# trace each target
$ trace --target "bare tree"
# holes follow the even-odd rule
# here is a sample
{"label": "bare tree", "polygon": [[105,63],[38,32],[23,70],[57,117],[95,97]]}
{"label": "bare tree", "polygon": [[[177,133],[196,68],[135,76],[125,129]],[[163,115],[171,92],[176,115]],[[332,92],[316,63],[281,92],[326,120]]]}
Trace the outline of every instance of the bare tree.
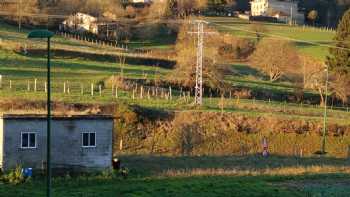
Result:
{"label": "bare tree", "polygon": [[311,89],[317,91],[320,97],[320,105],[324,105],[324,97],[325,93],[326,81],[325,64],[321,61],[317,59],[310,56],[304,56],[301,56],[301,68],[303,79],[304,89]]}
{"label": "bare tree", "polygon": [[336,97],[342,101],[343,103],[347,103],[349,101],[350,93],[350,81],[349,76],[345,74],[335,73],[331,76],[330,85],[331,93]]}
{"label": "bare tree", "polygon": [[147,17],[150,18],[158,18],[158,19],[163,17],[167,15],[167,11],[169,11],[165,8],[167,8],[168,2],[165,0],[161,1],[154,1],[151,5],[148,11],[148,13]]}
{"label": "bare tree", "polygon": [[[324,100],[325,91],[326,87],[326,72],[327,72],[325,63],[315,58],[308,56],[301,56],[302,67],[301,71],[302,71],[304,86],[305,89],[311,89],[317,91],[320,97],[320,105],[324,105],[325,101]],[[328,81],[329,85],[328,89],[330,94],[334,95],[336,98],[340,99],[344,103],[348,101],[350,94],[350,79],[344,74],[342,74],[331,72]]]}
{"label": "bare tree", "polygon": [[180,17],[187,17],[194,13],[202,10],[207,7],[208,1],[209,0],[168,0],[168,8],[172,14],[177,16]]}
{"label": "bare tree", "polygon": [[253,66],[260,70],[269,76],[270,81],[275,81],[281,78],[282,76],[290,71],[293,71],[299,64],[299,58],[296,50],[294,46],[290,43],[286,41],[268,39],[264,39],[258,43],[256,50],[251,57],[252,66]]}

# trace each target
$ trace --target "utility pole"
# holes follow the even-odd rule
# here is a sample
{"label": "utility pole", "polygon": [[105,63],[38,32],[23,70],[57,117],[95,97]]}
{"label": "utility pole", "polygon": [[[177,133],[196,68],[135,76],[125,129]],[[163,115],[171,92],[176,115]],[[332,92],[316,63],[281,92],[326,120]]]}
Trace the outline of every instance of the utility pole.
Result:
{"label": "utility pole", "polygon": [[290,24],[292,27],[293,23],[293,5],[291,5],[290,14]]}
{"label": "utility pole", "polygon": [[195,95],[195,104],[198,105],[202,105],[203,89],[203,58],[204,54],[203,50],[204,42],[204,35],[208,34],[212,34],[215,32],[204,32],[204,24],[208,24],[209,23],[203,20],[196,20],[193,22],[197,27],[197,32],[188,32],[188,33],[197,35],[197,57],[196,72],[196,76]]}
{"label": "utility pole", "polygon": [[107,40],[109,37],[109,23],[107,22],[106,26],[107,30],[106,34]]}
{"label": "utility pole", "polygon": [[325,145],[326,147],[326,141],[327,123],[327,108],[328,92],[329,74],[328,65],[326,65],[325,68],[326,75],[325,92],[324,110],[323,130],[321,146],[321,154],[326,154]]}

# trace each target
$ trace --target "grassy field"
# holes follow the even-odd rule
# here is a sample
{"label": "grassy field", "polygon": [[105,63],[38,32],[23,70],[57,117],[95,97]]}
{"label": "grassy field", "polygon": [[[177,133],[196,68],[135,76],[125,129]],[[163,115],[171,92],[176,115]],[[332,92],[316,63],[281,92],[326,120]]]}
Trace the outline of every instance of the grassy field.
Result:
{"label": "grassy field", "polygon": [[[263,26],[265,26],[267,30],[266,34],[268,35],[267,38],[282,39],[286,39],[286,37],[290,39],[294,39],[307,42],[311,42],[322,45],[326,44],[331,45],[333,44],[332,40],[336,32],[330,30],[328,31],[316,28],[297,26],[290,26],[283,24],[277,24],[267,23]],[[234,35],[251,38],[255,38],[257,36],[254,34],[249,32],[252,25],[249,21],[244,20],[235,18],[219,17],[211,17],[207,19],[216,27],[221,31],[231,33]],[[325,59],[328,54],[328,48],[307,43],[293,41],[296,45],[300,52],[309,54],[321,59]]]}
{"label": "grassy field", "polygon": [[[53,196],[91,197],[134,196],[270,196],[350,196],[349,180],[350,164],[348,159],[328,157],[273,156],[264,159],[259,155],[237,156],[218,156],[214,157],[204,156],[180,157],[145,155],[146,156],[120,155],[123,166],[129,169],[129,178],[125,180],[120,177],[112,177],[107,173],[95,175],[73,177],[69,176],[55,178],[53,182]],[[193,98],[179,96],[179,90],[173,90],[171,99],[167,99],[163,96],[152,96],[148,98],[147,89],[141,100],[139,90],[134,94],[130,91],[119,90],[117,99],[111,86],[107,85],[99,91],[98,85],[107,81],[112,75],[120,75],[121,67],[117,62],[120,49],[102,46],[57,36],[53,40],[54,56],[52,60],[53,90],[53,99],[57,101],[102,104],[123,102],[148,108],[173,111],[200,111],[229,112],[235,115],[247,115],[257,117],[274,117],[303,120],[322,120],[323,108],[303,103],[292,103],[263,100],[230,98],[226,95],[221,109],[221,98],[204,98],[204,106],[199,108],[192,106]],[[16,27],[0,23],[0,67],[0,73],[3,77],[0,97],[4,100],[26,99],[33,101],[45,101],[46,58],[38,55],[24,55],[15,51],[21,45],[26,44],[35,49],[45,49],[45,42],[26,40],[27,29],[18,34]],[[272,83],[267,81],[255,70],[243,63],[232,63],[232,74],[225,75],[225,80],[235,86],[257,89],[267,92],[287,94],[294,92],[294,84],[287,81]],[[330,45],[334,32],[310,28],[290,27],[285,25],[265,24],[271,34]],[[45,196],[45,183],[43,178],[35,177],[29,182],[16,186],[0,182],[0,196],[15,197]],[[124,68],[124,76],[129,79],[144,79],[149,81],[166,76],[172,69],[159,66],[139,63],[127,62]],[[129,47],[133,49],[138,48],[150,50],[173,50],[175,37],[166,38],[158,37],[150,40],[131,40]],[[237,28],[249,30],[250,25],[244,21],[230,18],[208,18],[212,22],[226,26],[215,26],[222,31],[254,39],[254,35],[237,30]],[[343,108],[330,108],[329,113],[329,122],[344,125],[350,125],[349,110],[345,105]],[[327,48],[296,42],[298,49],[323,60],[327,54]],[[345,146],[346,138],[339,137],[336,141]],[[33,91],[35,78],[37,81],[37,92]],[[63,93],[64,82],[70,92]],[[91,97],[91,84],[94,84],[94,95]],[[127,52],[127,56],[136,55]],[[168,94],[168,87],[163,91]]]}
{"label": "grassy field", "polygon": [[[265,158],[256,155],[240,157],[171,157],[149,156],[131,156],[125,155],[120,157],[123,165],[129,169],[129,176],[126,180],[117,177],[113,178],[107,173],[96,175],[72,177],[68,176],[55,178],[53,182],[53,196],[82,197],[140,196],[246,196],[334,196],[350,196],[349,179],[349,162],[345,160],[330,158],[292,158],[277,156]],[[16,186],[0,183],[0,196],[14,197],[45,196],[45,183],[43,178],[34,178],[30,182]]]}
{"label": "grassy field", "polygon": [[[119,49],[104,47],[72,39],[67,39],[57,35],[53,40],[53,46],[54,52],[52,61],[53,93],[54,100],[69,102],[104,103],[117,101],[111,86],[106,85],[102,90],[100,96],[98,84],[105,83],[112,75],[120,75],[121,69],[118,60]],[[34,49],[44,49],[45,42],[36,40],[31,42],[25,38],[29,30],[18,33],[16,27],[0,23],[0,37],[4,43],[12,47],[12,49],[0,48],[0,73],[3,77],[2,86],[0,94],[3,99],[14,99],[45,100],[44,86],[46,74],[46,58],[39,55],[25,55],[13,51],[21,45],[26,44]],[[322,115],[322,109],[316,106],[310,106],[303,104],[249,100],[240,99],[238,103],[237,99],[226,99],[223,111],[257,115],[273,113],[282,116],[287,113],[302,118],[308,117],[319,119]],[[275,94],[293,94],[294,84],[287,81],[272,83],[265,80],[261,73],[244,64],[232,64],[232,73],[225,76],[225,80],[236,87],[243,87],[253,90],[268,92]],[[118,90],[118,100],[147,107],[169,110],[193,110],[192,102],[193,98],[185,99],[179,96],[179,90],[173,90],[173,100],[168,100],[159,96],[148,99],[145,91],[143,99],[139,99],[140,93],[135,93],[135,99],[131,99],[133,92]],[[150,65],[127,63],[124,67],[124,76],[129,79],[144,79],[151,81],[158,77],[162,79],[173,69]],[[301,38],[311,41],[332,39],[333,32],[318,32],[314,29],[308,29],[304,30],[300,27],[291,27],[283,25],[277,25],[267,24],[271,33],[279,33],[284,36],[293,36],[293,38]],[[159,38],[146,41],[130,41],[133,48],[162,48],[166,50],[173,48],[174,37],[163,40]],[[223,21],[225,25],[249,29],[249,24],[242,20],[229,18],[209,18],[211,22]],[[203,107],[195,110],[221,111],[219,106],[220,98],[205,98]],[[335,107],[329,116],[338,122],[347,122],[348,109],[345,105],[339,113]],[[320,50],[315,46],[306,46],[307,50],[314,51]],[[63,93],[64,83],[69,87],[69,93]],[[37,92],[33,92],[35,79],[37,79]],[[94,96],[91,96],[91,84],[94,84]],[[292,29],[300,32],[300,34],[291,32]],[[127,57],[134,54],[126,53]],[[240,34],[243,32],[231,32]],[[80,93],[83,89],[84,94]]]}

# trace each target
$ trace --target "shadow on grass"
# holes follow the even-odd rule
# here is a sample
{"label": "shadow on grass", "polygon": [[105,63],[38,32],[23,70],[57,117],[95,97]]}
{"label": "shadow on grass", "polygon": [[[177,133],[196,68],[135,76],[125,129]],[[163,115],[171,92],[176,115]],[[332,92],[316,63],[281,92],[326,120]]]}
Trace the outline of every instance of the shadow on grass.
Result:
{"label": "shadow on grass", "polygon": [[261,78],[265,77],[261,72],[256,69],[246,65],[240,64],[236,64],[231,67],[232,71],[235,75],[244,76],[250,76],[261,77]]}
{"label": "shadow on grass", "polygon": [[[75,51],[69,51],[61,49],[52,49],[52,56],[56,59],[73,59],[78,58],[82,60],[91,61],[96,61],[113,63],[117,63],[119,62],[118,55],[103,54],[91,53],[87,53]],[[170,69],[174,67],[176,63],[175,61],[167,60],[166,59],[141,57],[132,57],[128,56],[130,57],[126,57],[125,63],[128,64],[135,65],[158,66],[162,68],[166,68]],[[35,57],[41,57],[46,54],[46,50],[44,49],[33,49],[29,51],[30,56]]]}
{"label": "shadow on grass", "polygon": [[[89,196],[93,197],[130,196],[192,196],[196,197],[207,196],[237,196],[241,197],[268,196],[282,196],[286,197],[303,196],[350,196],[350,190],[348,186],[350,177],[348,173],[338,172],[333,173],[321,172],[312,174],[310,173],[295,175],[282,174],[278,175],[271,175],[265,174],[252,176],[251,174],[241,175],[240,174],[234,175],[204,175],[197,176],[193,175],[189,176],[152,176],[158,173],[151,174],[147,172],[160,172],[169,168],[181,170],[181,169],[216,168],[236,168],[252,170],[257,169],[278,169],[282,166],[289,167],[296,167],[300,166],[305,168],[315,166],[332,165],[340,167],[349,165],[346,159],[326,158],[299,158],[273,155],[268,158],[263,158],[257,155],[241,156],[201,156],[185,157],[124,155],[120,157],[124,165],[130,168],[130,175],[128,179],[123,179],[119,177],[112,178],[102,174],[98,175],[71,177],[55,177],[53,183],[53,192],[54,196]],[[17,197],[45,196],[45,179],[41,178],[35,178],[30,182],[16,186],[3,183],[0,188],[0,196]],[[139,171],[134,171],[135,167]]]}
{"label": "shadow on grass", "polygon": [[[19,59],[15,61],[11,59],[4,59],[0,64],[0,69],[3,75],[7,75],[27,77],[40,76],[46,76],[46,60],[42,59],[26,58],[24,59]],[[113,74],[120,71],[120,66],[113,67],[102,63],[98,64],[91,63],[87,63],[69,62],[66,60],[63,61],[55,57],[52,61],[53,72],[57,73],[61,73],[62,75],[67,74],[74,72],[79,75],[84,73],[97,74]],[[154,74],[154,71],[148,70],[126,65],[123,71],[127,74],[141,75],[146,74]],[[56,71],[54,69],[62,69]],[[10,67],[6,65],[11,65]]]}
{"label": "shadow on grass", "polygon": [[350,170],[350,160],[341,158],[325,157],[313,156],[315,157],[296,157],[292,156],[270,155],[269,157],[265,158],[260,155],[234,156],[163,156],[141,155],[121,155],[116,157],[121,159],[123,165],[141,174],[148,173],[151,175],[161,175],[168,171],[177,172],[182,172],[178,175],[186,175],[186,173],[195,174],[198,172],[198,175],[206,175],[207,173],[215,175],[215,169],[219,169],[218,174],[221,175],[225,175],[225,171],[227,171],[227,175],[247,175],[246,173],[257,174],[255,175],[264,174],[290,174],[317,173],[329,173],[334,171],[337,172],[341,172],[341,170]]}

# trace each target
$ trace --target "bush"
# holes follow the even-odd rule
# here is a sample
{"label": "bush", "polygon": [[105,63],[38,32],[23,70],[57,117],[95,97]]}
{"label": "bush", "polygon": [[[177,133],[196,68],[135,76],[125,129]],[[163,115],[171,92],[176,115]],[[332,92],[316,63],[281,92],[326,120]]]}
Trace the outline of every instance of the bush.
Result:
{"label": "bush", "polygon": [[231,35],[224,35],[223,37],[223,41],[219,49],[219,54],[225,58],[237,60],[243,60],[247,58],[254,52],[255,46],[254,42],[250,40],[242,38],[238,38]]}
{"label": "bush", "polygon": [[12,170],[6,175],[4,175],[3,180],[8,183],[12,184],[17,185],[26,181],[26,180],[23,175],[22,171],[22,167],[21,166],[17,166],[14,170]]}

